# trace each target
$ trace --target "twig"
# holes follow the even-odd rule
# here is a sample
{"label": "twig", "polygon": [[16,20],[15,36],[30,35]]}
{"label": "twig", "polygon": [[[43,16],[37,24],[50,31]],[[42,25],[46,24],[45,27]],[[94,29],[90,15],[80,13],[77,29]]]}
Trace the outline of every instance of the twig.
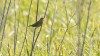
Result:
{"label": "twig", "polygon": [[27,38],[26,38],[28,25],[30,13],[31,5],[32,7],[32,1],[34,0],[31,0],[30,7],[29,6],[29,11],[28,15],[27,22],[26,30],[24,39],[21,50],[19,56],[21,56],[21,55],[24,45],[26,39],[26,45],[27,43]]}
{"label": "twig", "polygon": [[15,4],[16,1],[14,0],[14,10],[15,14],[14,23],[14,56],[15,56],[16,48],[17,41],[16,30],[16,15]]}
{"label": "twig", "polygon": [[[48,56],[50,56],[50,49],[53,36],[52,35],[53,31],[53,27],[55,15],[57,10],[56,6],[54,9],[54,11],[52,21],[50,34],[50,39],[49,43],[47,42],[48,43],[47,47],[48,51]],[[53,5],[57,6],[57,1],[58,0],[55,1],[56,3]]]}
{"label": "twig", "polygon": [[[34,47],[36,43],[41,31],[42,27],[43,26],[41,26],[37,36],[35,40],[34,45]],[[33,49],[34,49],[34,48],[33,47]]]}
{"label": "twig", "polygon": [[[19,29],[19,25],[20,19],[19,21],[20,17],[20,0],[19,0],[19,4],[17,5],[19,5],[19,9],[18,20],[18,25],[16,26],[18,26],[16,30],[16,37],[19,35],[18,34]],[[16,43],[17,42],[17,38],[16,39]]]}
{"label": "twig", "polygon": [[[31,51],[30,56],[32,56],[32,54],[34,47],[34,42],[36,30],[38,28],[35,28],[33,34],[33,36],[32,47]],[[36,21],[37,23],[38,12],[39,4],[39,0],[37,0],[37,6],[36,17]]]}
{"label": "twig", "polygon": [[78,32],[78,38],[77,42],[78,40],[77,47],[77,55],[80,56],[81,44],[80,40],[81,42],[81,24],[82,16],[81,18],[82,10],[82,5],[81,5],[83,1],[81,0],[79,2],[78,0],[77,11],[77,19],[78,23],[77,21],[78,25],[77,24]]}
{"label": "twig", "polygon": [[[68,29],[73,28],[73,27],[76,26],[78,24],[74,25],[75,26],[69,27],[71,19],[74,17],[75,14],[75,11],[74,13],[70,19],[67,25],[67,27],[65,31],[62,39],[61,41],[59,47],[61,47],[63,42],[67,31],[68,31]],[[65,10],[66,11],[66,16],[67,16],[67,9],[66,9],[65,0],[64,0]],[[67,18],[67,17],[66,17]]]}
{"label": "twig", "polygon": [[4,39],[5,28],[7,19],[8,14],[11,3],[11,0],[10,0],[7,11],[5,18],[4,25],[3,32],[0,44],[0,51],[1,51],[3,39]]}
{"label": "twig", "polygon": [[0,33],[1,31],[2,28],[1,28],[4,17],[5,10],[6,8],[7,0],[5,0],[3,12],[1,21],[0,22]]}
{"label": "twig", "polygon": [[45,18],[47,11],[49,3],[49,0],[48,1],[45,12],[44,17]]}
{"label": "twig", "polygon": [[[34,42],[33,44],[32,42],[33,46],[32,44],[33,49],[31,50],[34,50],[35,45],[40,34],[42,28],[42,24],[40,28],[40,29],[36,38]],[[44,18],[45,18],[48,6],[49,2],[49,0],[48,1],[47,6],[45,11]],[[31,56],[32,56],[32,51],[30,55]],[[38,5],[37,4],[37,6],[38,6]],[[37,12],[38,14],[38,11]],[[37,17],[36,16],[36,18],[37,18]],[[34,33],[34,35],[35,35],[35,34]]]}
{"label": "twig", "polygon": [[80,56],[84,55],[83,54],[84,47],[86,36],[87,30],[89,19],[90,15],[89,17],[90,13],[90,12],[91,0],[90,1],[88,9],[87,19],[86,23],[86,27],[84,33],[82,46],[81,52]]}

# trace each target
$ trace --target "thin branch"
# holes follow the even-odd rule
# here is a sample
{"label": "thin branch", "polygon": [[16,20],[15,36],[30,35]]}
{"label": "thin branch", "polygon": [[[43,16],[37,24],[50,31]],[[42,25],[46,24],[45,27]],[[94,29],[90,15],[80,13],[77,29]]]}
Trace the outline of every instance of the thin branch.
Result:
{"label": "thin branch", "polygon": [[48,56],[50,55],[50,49],[53,36],[52,35],[53,31],[53,27],[55,15],[57,10],[57,6],[56,8],[57,4],[57,0],[56,0],[54,5],[55,5],[53,16],[52,21],[50,33],[50,39],[49,43],[47,42],[48,43],[47,47],[48,51],[47,49],[48,53]]}
{"label": "thin branch", "polygon": [[0,44],[0,51],[1,51],[3,39],[4,39],[5,29],[7,18],[9,10],[11,4],[11,0],[10,0],[7,11],[5,18],[3,30],[3,32]]}
{"label": "thin branch", "polygon": [[[33,34],[33,38],[32,47],[31,51],[30,56],[32,56],[32,54],[34,47],[34,42],[36,30],[38,28],[35,28]],[[37,23],[38,12],[39,4],[39,0],[37,0],[37,6],[36,17],[36,21]]]}
{"label": "thin branch", "polygon": [[82,5],[82,0],[80,0],[79,2],[78,0],[77,11],[78,12],[77,15],[78,23],[77,21],[78,25],[77,24],[78,31],[78,38],[77,42],[78,40],[77,47],[77,55],[80,56],[81,43],[80,40],[81,42],[81,37],[80,39],[81,35],[81,24],[82,16],[81,18],[82,11],[82,7],[81,3]]}
{"label": "thin branch", "polygon": [[61,46],[63,42],[67,31],[72,28],[78,25],[76,23],[76,25],[69,27],[68,25],[68,29],[67,27],[64,33],[63,37],[60,43],[59,48]]}
{"label": "thin branch", "polygon": [[[34,49],[35,45],[40,34],[42,28],[42,24],[40,28],[40,29],[36,38],[33,45],[32,46],[34,51]],[[45,18],[48,6],[49,2],[49,0],[48,1],[45,12],[44,17]],[[32,56],[32,51],[30,55],[31,56]]]}
{"label": "thin branch", "polygon": [[27,22],[26,30],[24,39],[21,50],[19,56],[21,56],[21,55],[24,45],[26,39],[26,45],[27,43],[27,38],[26,38],[28,26],[29,19],[30,13],[31,8],[33,0],[31,0],[30,7],[29,6],[29,11],[28,15]]}
{"label": "thin branch", "polygon": [[[77,24],[71,27],[69,27],[71,19],[74,17],[75,13],[74,11],[74,14],[73,14],[68,22],[67,27],[65,31],[62,39],[60,43],[59,47],[61,47],[65,37],[66,33],[68,30],[68,29],[72,28],[77,25]],[[66,13],[66,19],[67,17],[67,11],[65,3],[65,0],[63,1],[64,3],[64,5]]]}
{"label": "thin branch", "polygon": [[86,37],[88,24],[89,20],[90,15],[89,17],[90,13],[90,12],[91,0],[90,1],[88,9],[87,19],[86,26],[84,33],[82,46],[81,52],[80,56],[84,55],[83,54],[84,46]]}
{"label": "thin branch", "polygon": [[[34,45],[34,47],[36,43],[41,31],[42,27],[43,26],[41,26],[37,36],[35,40]],[[34,49],[34,48],[33,47],[33,49]]]}
{"label": "thin branch", "polygon": [[[16,26],[18,26],[16,30],[16,37],[18,36],[19,26],[20,19],[19,21],[20,17],[20,0],[19,0],[18,7],[19,5],[19,9],[18,20],[18,25]],[[16,39],[17,42],[17,38]]]}
{"label": "thin branch", "polygon": [[15,2],[17,1],[14,0],[14,10],[15,14],[14,23],[14,56],[15,56],[16,48],[17,41],[16,30],[16,12],[15,8],[16,10],[15,5],[16,7]]}
{"label": "thin branch", "polygon": [[3,11],[2,15],[2,19],[0,21],[0,33],[1,31],[2,27],[1,29],[4,17],[5,10],[6,8],[7,0],[5,0]]}
{"label": "thin branch", "polygon": [[36,16],[36,20],[37,22],[38,12],[39,4],[39,0],[37,0],[37,7]]}
{"label": "thin branch", "polygon": [[47,11],[49,3],[49,0],[48,1],[45,12],[44,17],[45,18]]}

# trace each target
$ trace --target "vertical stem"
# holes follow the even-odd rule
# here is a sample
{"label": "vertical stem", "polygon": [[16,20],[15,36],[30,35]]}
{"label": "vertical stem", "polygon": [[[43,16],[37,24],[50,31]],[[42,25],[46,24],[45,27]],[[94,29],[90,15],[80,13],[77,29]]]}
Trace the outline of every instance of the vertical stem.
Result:
{"label": "vertical stem", "polygon": [[[34,45],[35,43],[34,42],[36,30],[38,28],[35,28],[33,34],[32,46],[32,47],[31,51],[30,56],[32,56],[32,52],[34,51]],[[37,6],[36,17],[36,21],[37,23],[38,14],[39,2],[39,0],[37,0]]]}
{"label": "vertical stem", "polygon": [[9,10],[11,4],[11,0],[10,0],[7,10],[7,11],[4,22],[3,32],[0,44],[0,51],[1,51],[3,39],[4,39],[5,29],[7,18]]}
{"label": "vertical stem", "polygon": [[90,0],[89,7],[88,6],[88,11],[87,18],[86,25],[84,33],[82,46],[81,52],[80,56],[83,56],[83,53],[85,41],[87,32],[87,30],[89,19],[90,15],[89,17],[90,13],[91,0]]}
{"label": "vertical stem", "polygon": [[27,34],[28,23],[29,21],[30,12],[33,0],[31,0],[29,9],[28,14],[27,22],[25,35],[24,39],[21,50],[19,54],[19,56],[21,56],[21,55],[24,45],[26,39],[26,44],[27,44],[27,38],[26,38]]}
{"label": "vertical stem", "polygon": [[16,13],[15,2],[17,1],[14,0],[14,10],[15,14],[14,23],[14,56],[15,56],[16,46],[17,39],[16,32]]}
{"label": "vertical stem", "polygon": [[4,7],[2,15],[2,19],[0,21],[0,33],[1,31],[2,27],[1,29],[4,17],[5,10],[6,8],[7,0],[5,0]]}

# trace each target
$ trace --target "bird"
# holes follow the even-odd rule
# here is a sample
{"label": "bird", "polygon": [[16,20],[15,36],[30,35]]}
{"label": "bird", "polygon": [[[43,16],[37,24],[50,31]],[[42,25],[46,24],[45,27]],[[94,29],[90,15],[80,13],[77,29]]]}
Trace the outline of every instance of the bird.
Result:
{"label": "bird", "polygon": [[31,25],[28,26],[31,27],[29,26],[33,27],[40,27],[43,23],[43,19],[45,18],[40,18],[40,20]]}

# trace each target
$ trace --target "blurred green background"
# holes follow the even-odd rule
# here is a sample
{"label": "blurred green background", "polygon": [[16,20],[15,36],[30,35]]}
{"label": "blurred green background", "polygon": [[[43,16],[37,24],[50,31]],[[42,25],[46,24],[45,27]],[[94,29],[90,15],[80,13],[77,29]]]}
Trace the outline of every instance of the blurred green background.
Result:
{"label": "blurred green background", "polygon": [[[83,37],[86,25],[87,18],[88,12],[88,8],[90,1],[90,0],[49,0],[49,5],[47,10],[45,19],[44,19],[41,32],[37,41],[33,52],[33,56],[78,56],[78,48],[82,47],[82,45],[84,37]],[[28,56],[28,53],[29,52],[30,55],[32,42],[33,37],[34,29],[33,27],[27,27],[27,25],[28,13],[29,15],[29,18],[28,25],[30,25],[36,22],[37,1],[38,0],[33,0],[32,3],[30,11],[30,15],[29,12],[29,8],[30,6],[31,0],[15,0],[11,0],[10,7],[9,6],[9,4],[10,0],[7,0],[5,10],[5,14],[4,12],[3,12],[4,8],[4,4],[6,0],[0,0],[0,23],[3,15],[3,13],[4,13],[4,18],[2,22],[3,23],[1,27],[0,34],[0,42],[2,42],[2,47],[0,52],[0,56],[19,56],[19,54],[21,50],[25,35],[26,31],[26,26],[27,28],[27,36],[26,34],[27,44],[25,41],[24,46],[21,55],[22,56]],[[100,56],[100,4],[99,0],[91,0],[91,3],[90,10],[88,26],[86,36],[84,48],[83,55],[86,56]],[[38,15],[37,20],[44,16],[44,15],[48,0],[40,0],[39,3],[38,11]],[[14,52],[14,38],[15,34],[17,37],[16,48],[15,55]],[[4,27],[4,21],[6,20],[6,24],[5,28],[3,41],[1,41]],[[36,37],[39,31],[40,27],[38,27],[36,31]],[[8,14],[6,19],[7,9],[9,7],[9,9]],[[80,22],[80,24],[78,22],[79,18],[81,19]],[[80,38],[80,44],[78,44],[79,42],[79,36]],[[50,51],[48,52],[49,49],[47,49],[50,47]],[[15,8],[14,5],[14,1],[15,1]],[[47,46],[50,43],[49,47]],[[66,33],[66,29],[68,29],[67,31]],[[79,26],[80,25],[80,28],[78,28]],[[15,24],[15,29],[14,27]],[[15,32],[16,29],[16,34]],[[63,37],[64,36],[64,40]],[[61,40],[63,39],[63,41]],[[28,52],[26,51],[28,50]],[[65,37],[64,35],[65,34]],[[50,41],[51,39],[51,42]]]}

